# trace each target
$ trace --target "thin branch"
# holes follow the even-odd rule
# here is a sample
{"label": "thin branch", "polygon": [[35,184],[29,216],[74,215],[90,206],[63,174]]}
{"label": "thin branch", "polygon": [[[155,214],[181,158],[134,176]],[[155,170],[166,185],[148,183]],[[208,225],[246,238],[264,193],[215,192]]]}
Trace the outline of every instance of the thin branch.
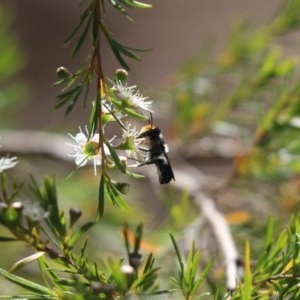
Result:
{"label": "thin branch", "polygon": [[70,151],[70,147],[66,144],[71,142],[71,139],[66,136],[63,136],[59,134],[51,133],[42,131],[26,130],[5,130],[0,132],[0,136],[1,138],[0,142],[1,146],[0,151],[6,154],[15,153],[19,155],[26,154],[40,155],[45,154],[56,158],[65,161],[72,161],[75,159],[67,155]]}
{"label": "thin branch", "polygon": [[202,213],[203,217],[207,220],[211,227],[217,240],[223,256],[224,260],[224,265],[226,273],[227,283],[227,290],[235,290],[236,288],[237,281],[239,278],[239,268],[238,264],[239,258],[238,252],[231,234],[229,226],[225,218],[217,208],[213,199],[209,197],[203,192],[200,191],[194,194],[194,199],[196,204],[199,208]]}

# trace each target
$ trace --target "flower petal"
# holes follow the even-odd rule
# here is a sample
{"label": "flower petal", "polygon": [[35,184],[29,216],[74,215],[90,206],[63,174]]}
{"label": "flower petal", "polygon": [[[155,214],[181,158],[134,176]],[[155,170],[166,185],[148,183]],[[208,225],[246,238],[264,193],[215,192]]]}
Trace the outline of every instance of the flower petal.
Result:
{"label": "flower petal", "polygon": [[86,155],[82,154],[78,154],[75,159],[75,164],[80,167],[85,166],[87,164],[88,158]]}
{"label": "flower petal", "polygon": [[2,157],[0,160],[0,172],[1,174],[4,170],[12,168],[18,163],[18,158],[16,157],[10,157],[12,158],[6,157]]}

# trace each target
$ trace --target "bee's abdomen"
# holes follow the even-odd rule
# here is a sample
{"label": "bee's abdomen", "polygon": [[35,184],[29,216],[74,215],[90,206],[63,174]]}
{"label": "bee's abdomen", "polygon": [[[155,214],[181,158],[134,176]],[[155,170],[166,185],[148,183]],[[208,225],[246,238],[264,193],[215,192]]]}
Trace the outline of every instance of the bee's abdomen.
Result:
{"label": "bee's abdomen", "polygon": [[166,158],[162,156],[158,157],[160,158],[157,158],[155,163],[156,165],[159,177],[159,182],[162,184],[169,183],[173,178],[174,180],[174,175],[171,167]]}

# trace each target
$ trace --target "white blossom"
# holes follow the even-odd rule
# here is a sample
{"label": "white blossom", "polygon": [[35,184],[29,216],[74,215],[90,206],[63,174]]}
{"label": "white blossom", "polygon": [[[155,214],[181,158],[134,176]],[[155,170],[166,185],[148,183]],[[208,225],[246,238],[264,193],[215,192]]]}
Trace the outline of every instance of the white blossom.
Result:
{"label": "white blossom", "polygon": [[3,157],[1,158],[0,159],[0,173],[1,173],[7,169],[13,168],[18,162],[18,158],[16,157]]}
{"label": "white blossom", "polygon": [[152,101],[145,101],[149,98],[140,94],[139,90],[136,89],[136,86],[132,86],[122,85],[122,81],[117,81],[116,86],[115,84],[114,88],[117,92],[118,97],[124,101],[126,101],[129,106],[139,107],[139,108],[152,112],[151,108],[152,104]]}
{"label": "white blossom", "polygon": [[139,133],[134,126],[133,128],[130,123],[126,123],[126,129],[123,129],[123,132],[122,137],[126,145],[126,149],[125,150],[127,158],[135,160],[136,162],[140,162],[144,160],[145,156],[144,152],[140,150],[140,145],[143,141],[142,139],[138,138]]}
{"label": "white blossom", "polygon": [[[18,158],[16,157],[3,157],[1,158],[0,159],[0,173],[1,173],[7,169],[13,168],[18,162]],[[2,147],[1,144],[0,147]],[[0,138],[1,140],[1,136]]]}
{"label": "white blossom", "polygon": [[[86,126],[86,135],[79,126],[79,131],[74,137],[71,133],[67,134],[77,143],[73,144],[68,143],[66,144],[73,148],[71,153],[67,154],[71,157],[75,157],[75,164],[79,167],[85,166],[89,160],[93,161],[95,175],[97,175],[97,166],[100,166],[102,163],[102,156],[101,151],[99,147],[99,134],[95,134],[88,140],[88,130]],[[109,155],[110,153],[106,145],[104,145],[105,154]]]}
{"label": "white blossom", "polygon": [[40,205],[38,202],[35,202],[27,200],[28,201],[23,201],[23,215],[27,217],[31,220],[34,221],[41,221],[44,219],[48,218],[49,214],[49,212],[45,211]]}

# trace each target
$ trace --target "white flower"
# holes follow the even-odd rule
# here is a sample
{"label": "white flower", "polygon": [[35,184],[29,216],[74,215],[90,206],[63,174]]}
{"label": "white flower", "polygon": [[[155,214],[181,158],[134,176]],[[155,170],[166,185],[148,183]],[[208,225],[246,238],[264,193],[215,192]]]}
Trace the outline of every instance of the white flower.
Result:
{"label": "white flower", "polygon": [[[73,151],[67,155],[75,158],[75,163],[79,168],[87,164],[88,160],[93,160],[94,168],[95,175],[97,175],[97,166],[101,165],[102,161],[102,157],[101,152],[99,148],[99,134],[95,134],[88,140],[88,130],[86,126],[86,134],[82,132],[81,128],[79,127],[80,132],[74,136],[69,133],[68,135],[78,144],[72,144],[66,143],[73,148]],[[105,154],[110,154],[108,148],[104,145]]]}
{"label": "white flower", "polygon": [[114,106],[113,104],[108,102],[107,100],[103,99],[101,103],[102,109],[102,113],[107,114],[112,114],[110,113],[114,111]]}
{"label": "white flower", "polygon": [[18,158],[16,157],[3,157],[1,158],[0,159],[0,172],[1,174],[4,170],[12,168],[18,163]]}
{"label": "white flower", "polygon": [[[18,158],[16,157],[10,157],[12,158],[7,157],[4,157],[0,158],[0,172],[1,174],[4,170],[12,168],[18,163]],[[0,147],[2,147],[1,144]],[[1,136],[0,138],[1,140]]]}
{"label": "white flower", "polygon": [[123,129],[123,133],[122,135],[123,139],[123,143],[127,158],[132,159],[138,162],[140,162],[144,160],[145,153],[141,151],[139,147],[140,145],[143,141],[142,139],[138,138],[139,132],[134,128],[136,127],[131,127],[131,123],[127,123],[126,125],[126,129]]}
{"label": "white flower", "polygon": [[38,202],[36,202],[25,200],[27,201],[23,201],[23,215],[27,217],[31,220],[37,222],[37,221],[41,221],[44,219],[48,218],[49,214],[49,212],[45,211],[40,205]]}
{"label": "white flower", "polygon": [[148,97],[144,97],[140,94],[139,90],[136,90],[136,86],[127,86],[127,84],[123,86],[121,81],[117,81],[116,86],[115,84],[114,88],[117,92],[118,96],[124,101],[126,101],[129,106],[139,107],[140,108],[152,112],[151,108],[152,102],[153,101],[144,101],[148,99]]}

